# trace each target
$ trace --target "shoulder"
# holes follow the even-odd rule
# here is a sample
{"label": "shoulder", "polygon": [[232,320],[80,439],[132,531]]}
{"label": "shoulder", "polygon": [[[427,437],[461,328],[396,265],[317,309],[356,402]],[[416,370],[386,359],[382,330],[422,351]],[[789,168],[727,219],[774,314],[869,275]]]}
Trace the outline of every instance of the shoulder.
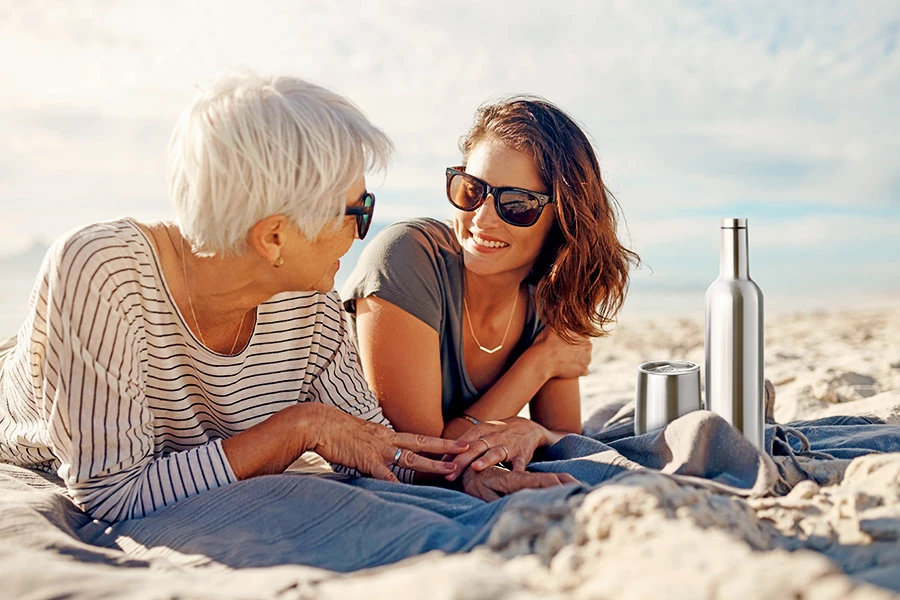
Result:
{"label": "shoulder", "polygon": [[451,228],[446,224],[434,219],[426,218],[420,218],[401,221],[388,226],[377,235],[363,253],[364,255],[405,259],[416,257],[458,255],[461,251]]}
{"label": "shoulder", "polygon": [[[138,279],[140,266],[148,261],[147,240],[130,219],[119,220],[92,224],[69,231],[54,242],[48,251],[42,266],[42,272],[49,281],[61,285],[66,289],[73,287],[107,288],[110,293],[122,284]],[[114,285],[109,286],[103,284],[110,279]]]}
{"label": "shoulder", "polygon": [[388,226],[366,247],[342,290],[346,308],[351,314],[355,313],[355,299],[376,296],[397,306],[438,330],[442,321],[443,305],[449,289],[454,289],[460,276],[461,252],[452,229],[438,220],[422,218],[402,221]]}
{"label": "shoulder", "polygon": [[132,245],[142,236],[133,222],[127,219],[92,224],[73,229],[59,237],[52,245],[48,254],[55,258],[59,263],[69,265],[75,262],[97,255],[118,255],[128,253]]}

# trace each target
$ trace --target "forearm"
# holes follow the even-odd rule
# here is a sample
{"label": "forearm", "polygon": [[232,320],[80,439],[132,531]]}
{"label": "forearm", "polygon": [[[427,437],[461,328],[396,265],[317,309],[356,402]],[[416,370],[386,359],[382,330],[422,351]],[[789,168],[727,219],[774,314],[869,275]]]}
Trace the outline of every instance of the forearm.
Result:
{"label": "forearm", "polygon": [[306,450],[316,445],[312,435],[317,429],[317,422],[323,418],[322,412],[325,407],[312,403],[303,403],[286,408],[258,424],[222,442],[222,446],[229,463],[237,479],[241,480],[261,475],[282,473],[289,466]]}
{"label": "forearm", "polygon": [[70,495],[77,506],[97,519],[112,522],[142,517],[158,509],[194,495],[237,481],[234,475],[230,470],[220,442],[216,441],[190,449],[140,461],[131,467],[112,473],[103,473],[83,481],[66,481]]}
{"label": "forearm", "polygon": [[529,408],[531,418],[547,428],[563,434],[574,433],[580,434],[582,430],[580,393],[579,378],[566,379],[554,378],[545,384],[531,402]]}

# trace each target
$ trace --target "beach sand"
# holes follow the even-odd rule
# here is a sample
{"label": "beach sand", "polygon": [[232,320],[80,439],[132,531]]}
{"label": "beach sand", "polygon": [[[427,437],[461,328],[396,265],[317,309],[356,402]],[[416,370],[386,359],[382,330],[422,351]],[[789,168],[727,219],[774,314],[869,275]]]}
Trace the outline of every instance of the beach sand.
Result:
{"label": "beach sand", "polygon": [[[328,579],[317,585],[313,596],[324,598],[518,598],[883,598],[900,597],[883,586],[896,585],[900,571],[900,453],[834,462],[828,486],[804,481],[785,497],[742,499],[685,486],[652,472],[640,472],[599,488],[582,498],[539,514],[508,514],[497,526],[487,547],[465,555],[446,556],[432,553],[388,567]],[[837,414],[872,414],[900,424],[900,309],[836,313],[788,314],[773,317],[766,323],[766,374],[777,386],[775,417],[780,422]],[[596,342],[591,374],[583,382],[585,417],[600,411],[610,413],[633,396],[638,363],[658,359],[704,360],[702,319],[644,319],[624,320],[610,337]]]}

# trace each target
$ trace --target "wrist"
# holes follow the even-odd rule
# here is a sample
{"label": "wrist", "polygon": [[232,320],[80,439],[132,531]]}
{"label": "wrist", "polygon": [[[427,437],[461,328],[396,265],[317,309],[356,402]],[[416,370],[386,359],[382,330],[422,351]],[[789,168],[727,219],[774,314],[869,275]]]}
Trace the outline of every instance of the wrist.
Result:
{"label": "wrist", "polygon": [[551,430],[544,428],[545,432],[545,437],[544,446],[550,446],[556,443],[562,439],[567,434],[563,432],[559,432]]}
{"label": "wrist", "polygon": [[545,447],[551,445],[557,441],[558,441],[558,438],[554,438],[554,434],[547,428],[540,424],[535,422],[539,428],[540,440],[539,447]]}
{"label": "wrist", "polygon": [[535,344],[526,349],[521,358],[526,360],[529,371],[534,372],[538,374],[543,383],[554,377],[554,371],[552,367],[552,361],[550,356],[546,356],[546,352],[544,349],[544,344]]}
{"label": "wrist", "polygon": [[297,451],[298,455],[309,450],[314,450],[321,443],[320,434],[325,423],[325,411],[327,407],[317,403],[298,403],[291,407],[290,419],[288,424],[291,435],[287,436],[293,449]]}

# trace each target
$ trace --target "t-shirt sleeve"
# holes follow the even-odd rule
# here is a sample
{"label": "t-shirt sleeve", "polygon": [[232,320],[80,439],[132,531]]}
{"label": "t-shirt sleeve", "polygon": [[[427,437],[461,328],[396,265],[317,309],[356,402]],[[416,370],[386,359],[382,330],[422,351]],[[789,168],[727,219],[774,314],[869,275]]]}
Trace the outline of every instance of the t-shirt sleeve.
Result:
{"label": "t-shirt sleeve", "polygon": [[50,433],[52,449],[60,462],[59,473],[76,505],[99,520],[114,521],[140,517],[179,500],[237,480],[218,440],[181,452],[155,455],[153,417],[143,390],[142,364],[146,348],[138,295],[129,291],[127,257],[123,257],[107,238],[78,239],[55,249],[55,256],[45,261],[41,298],[32,337],[32,376],[41,379],[42,397],[37,399]]}
{"label": "t-shirt sleeve", "polygon": [[436,240],[427,233],[428,224],[401,222],[384,228],[363,251],[341,294],[348,312],[355,313],[355,299],[376,296],[401,308],[439,332],[443,315],[443,294],[441,282],[443,271],[442,259]]}

